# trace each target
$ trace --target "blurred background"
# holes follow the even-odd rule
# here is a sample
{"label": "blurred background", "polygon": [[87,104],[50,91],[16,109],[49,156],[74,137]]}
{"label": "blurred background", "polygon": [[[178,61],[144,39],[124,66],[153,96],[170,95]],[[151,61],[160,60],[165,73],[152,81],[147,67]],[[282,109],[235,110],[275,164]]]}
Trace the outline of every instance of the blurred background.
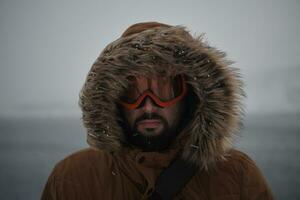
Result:
{"label": "blurred background", "polygon": [[80,119],[81,113],[77,103],[80,90],[90,67],[105,46],[112,41],[118,38],[125,29],[132,24],[145,21],[156,21],[173,25],[185,25],[194,36],[204,33],[209,44],[227,52],[228,58],[236,62],[233,66],[240,68],[246,84],[245,89],[247,93],[245,127],[241,132],[241,137],[235,145],[253,158],[265,176],[277,199],[288,200],[300,199],[300,180],[298,175],[300,168],[300,97],[300,1],[294,0],[285,1],[267,0],[240,1],[236,0],[220,1],[181,0],[155,1],[130,0],[126,1],[105,0],[84,1],[74,0],[70,1],[62,0],[45,1],[35,0],[0,0],[0,168],[0,199],[39,199],[47,179],[54,165],[69,154],[87,146],[85,132]]}

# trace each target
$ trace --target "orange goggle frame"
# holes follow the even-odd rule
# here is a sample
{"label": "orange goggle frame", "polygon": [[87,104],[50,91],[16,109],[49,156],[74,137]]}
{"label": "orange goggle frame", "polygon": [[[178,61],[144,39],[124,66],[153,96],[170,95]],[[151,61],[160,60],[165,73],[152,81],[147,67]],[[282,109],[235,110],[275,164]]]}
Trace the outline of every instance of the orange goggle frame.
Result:
{"label": "orange goggle frame", "polygon": [[187,93],[187,89],[184,77],[183,75],[180,75],[181,79],[181,86],[182,90],[181,94],[176,97],[172,99],[167,101],[163,101],[149,89],[143,92],[137,99],[137,100],[132,103],[125,102],[121,100],[118,102],[126,108],[131,110],[132,109],[136,109],[143,101],[147,96],[151,98],[157,105],[164,108],[172,105],[179,101],[185,97]]}

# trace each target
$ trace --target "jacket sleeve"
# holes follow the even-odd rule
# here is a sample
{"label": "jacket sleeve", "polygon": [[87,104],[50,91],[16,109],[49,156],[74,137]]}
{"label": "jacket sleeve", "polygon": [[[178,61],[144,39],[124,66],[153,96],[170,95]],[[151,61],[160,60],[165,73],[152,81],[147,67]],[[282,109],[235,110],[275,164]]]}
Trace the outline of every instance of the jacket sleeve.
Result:
{"label": "jacket sleeve", "polygon": [[251,158],[244,154],[243,157],[242,166],[243,170],[242,175],[242,199],[245,200],[274,200],[273,195],[270,188],[267,183],[262,173],[255,163]]}
{"label": "jacket sleeve", "polygon": [[59,165],[54,168],[46,183],[46,184],[42,193],[41,200],[67,200],[86,199],[90,199],[90,195],[86,193],[90,191],[83,190],[83,186],[85,184],[81,184],[80,180],[76,174],[71,173],[66,175],[63,171],[65,166],[65,162],[64,165]]}
{"label": "jacket sleeve", "polygon": [[55,200],[59,199],[57,197],[57,192],[56,188],[55,179],[53,175],[51,174],[48,179],[45,186],[43,191],[42,193],[41,200]]}
{"label": "jacket sleeve", "polygon": [[71,200],[82,199],[86,199],[89,197],[82,190],[79,184],[74,183],[74,181],[70,180],[63,179],[56,177],[52,174],[51,174],[44,188],[41,198],[41,200]]}
{"label": "jacket sleeve", "polygon": [[114,190],[110,186],[114,184],[112,180],[115,180],[120,177],[112,175],[113,165],[113,161],[110,154],[98,151],[88,149],[84,149],[73,154],[65,158],[56,164],[51,173],[46,183],[43,191],[41,196],[41,200],[62,200],[101,199],[99,198],[107,199],[111,199],[114,194]]}

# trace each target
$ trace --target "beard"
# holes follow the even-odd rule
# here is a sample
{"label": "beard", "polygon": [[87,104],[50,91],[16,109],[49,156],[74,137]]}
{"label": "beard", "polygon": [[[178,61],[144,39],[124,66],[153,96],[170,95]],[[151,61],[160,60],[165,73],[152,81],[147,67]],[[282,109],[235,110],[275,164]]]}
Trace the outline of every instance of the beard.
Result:
{"label": "beard", "polygon": [[[130,126],[128,122],[125,122],[123,125],[128,141],[132,144],[144,150],[145,151],[160,151],[166,149],[178,134],[181,131],[177,130],[178,126],[176,126],[170,127],[166,119],[155,113],[143,113],[145,114],[136,119],[133,126]],[[163,127],[161,131],[157,134],[156,132],[155,134],[155,128],[145,128],[143,132],[139,131],[137,123],[141,121],[146,119],[156,119],[161,121]]]}

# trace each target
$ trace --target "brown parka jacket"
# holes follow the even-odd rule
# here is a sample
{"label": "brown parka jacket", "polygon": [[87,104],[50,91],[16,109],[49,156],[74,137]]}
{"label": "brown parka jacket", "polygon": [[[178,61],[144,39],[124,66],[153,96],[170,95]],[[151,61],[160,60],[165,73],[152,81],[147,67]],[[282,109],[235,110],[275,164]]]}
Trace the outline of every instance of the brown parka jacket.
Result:
{"label": "brown parka jacket", "polygon": [[[60,161],[55,167],[48,179],[42,195],[42,200],[96,200],[125,199],[134,200],[147,199],[154,190],[156,178],[175,158],[180,158],[199,167],[198,171],[174,198],[190,200],[196,199],[207,200],[269,200],[273,199],[271,192],[262,174],[254,162],[245,154],[232,148],[232,143],[236,137],[242,124],[243,108],[242,102],[245,95],[243,91],[243,85],[237,69],[230,66],[231,62],[225,59],[225,53],[213,48],[203,41],[203,35],[195,38],[182,26],[174,26],[153,22],[134,24],[126,30],[121,37],[107,46],[92,66],[80,94],[80,105],[83,112],[83,122],[87,130],[87,140],[91,147],[77,152]],[[188,120],[178,136],[166,150],[155,152],[146,152],[129,144],[120,125],[122,121],[117,104],[119,97],[128,85],[127,76],[140,74],[144,75],[157,74],[171,75],[184,74],[189,92],[188,98],[189,114],[185,116]]]}

